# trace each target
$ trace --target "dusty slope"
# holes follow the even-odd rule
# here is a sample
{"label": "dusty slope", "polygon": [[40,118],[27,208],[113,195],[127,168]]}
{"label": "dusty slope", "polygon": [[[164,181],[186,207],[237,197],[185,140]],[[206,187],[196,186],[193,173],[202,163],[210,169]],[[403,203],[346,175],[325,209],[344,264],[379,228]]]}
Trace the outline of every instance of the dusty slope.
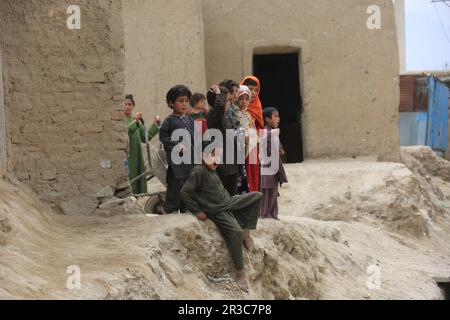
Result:
{"label": "dusty slope", "polygon": [[[212,283],[207,278],[208,273],[215,272],[222,276],[233,272],[230,260],[221,237],[212,223],[200,223],[190,216],[167,216],[163,217],[125,216],[106,219],[94,217],[69,217],[56,215],[36,200],[31,191],[14,181],[0,182],[0,298],[41,298],[182,299],[186,298],[211,299],[271,298],[346,299],[439,299],[444,297],[432,277],[450,277],[450,225],[448,216],[450,191],[450,185],[439,177],[448,163],[441,163],[438,171],[431,165],[437,161],[425,150],[412,149],[403,152],[404,161],[416,174],[400,164],[346,161],[312,162],[286,168],[292,182],[281,190],[281,221],[261,221],[255,236],[255,251],[245,256],[253,291],[246,296],[232,283]],[[66,290],[66,268],[71,265],[79,265],[82,273],[81,290]],[[367,288],[367,267],[378,263],[381,273],[381,289],[372,291]]]}
{"label": "dusty slope", "polygon": [[[0,295],[5,298],[166,298],[243,298],[243,294],[232,285],[213,285],[205,277],[211,272],[228,273],[233,271],[228,268],[231,263],[219,234],[212,223],[202,224],[190,216],[147,217],[143,216],[119,217],[113,219],[89,218],[74,218],[54,216],[33,199],[33,195],[1,182],[2,198],[2,246],[0,250]],[[291,295],[318,298],[317,282],[320,278],[318,266],[320,259],[314,243],[304,237],[298,229],[279,223],[274,226],[266,223],[258,233],[257,248],[251,257],[251,275],[255,280],[255,297],[280,298],[288,299]],[[66,268],[71,265],[79,265],[82,273],[82,290],[66,291]],[[278,269],[281,276],[271,280],[270,273]],[[265,287],[267,292],[262,294],[261,286]]]}

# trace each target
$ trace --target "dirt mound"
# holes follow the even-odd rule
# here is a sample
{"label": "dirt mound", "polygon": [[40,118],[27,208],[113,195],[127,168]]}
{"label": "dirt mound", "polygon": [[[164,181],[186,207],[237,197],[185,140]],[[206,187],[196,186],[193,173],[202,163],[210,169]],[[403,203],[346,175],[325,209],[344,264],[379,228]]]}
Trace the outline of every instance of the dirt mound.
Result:
{"label": "dirt mound", "polygon": [[[318,287],[320,277],[317,265],[318,252],[313,240],[305,238],[299,230],[291,226],[278,222],[260,221],[259,230],[254,234],[255,240],[255,248],[251,254],[246,251],[245,260],[248,270],[248,274],[257,296],[267,299],[313,298],[319,298]],[[233,274],[234,270],[230,268],[232,264],[224,243],[220,237],[215,226],[212,222],[208,222],[205,228],[174,230],[176,234],[176,243],[171,240],[161,245],[171,251],[183,265],[197,266],[193,269],[200,274],[211,274],[215,272],[222,274]]]}
{"label": "dirt mound", "polygon": [[[125,215],[106,218],[95,216],[73,216],[57,215],[39,201],[32,192],[15,180],[0,181],[0,298],[101,299],[406,299],[441,299],[443,295],[433,278],[450,276],[450,248],[447,198],[450,193],[450,185],[438,177],[429,181],[422,175],[414,174],[402,164],[350,162],[317,162],[287,167],[291,185],[281,188],[280,221],[266,220],[260,221],[254,234],[255,249],[244,254],[251,291],[248,295],[238,289],[233,279],[235,271],[221,235],[212,222],[202,223],[190,215],[155,216]],[[368,290],[368,267],[380,268],[382,276],[379,289]],[[71,275],[72,266],[80,269],[80,288],[68,288],[67,282]],[[424,234],[429,236],[419,238],[415,236]]]}
{"label": "dirt mound", "polygon": [[326,221],[360,221],[385,228],[392,231],[419,236],[428,234],[430,226],[437,217],[443,214],[440,202],[445,200],[442,192],[425,181],[423,177],[413,174],[405,165],[396,163],[353,162],[313,163],[306,163],[302,167],[294,166],[287,166],[288,175],[290,179],[290,185],[281,191],[281,199],[282,205],[290,215],[303,216]]}
{"label": "dirt mound", "polygon": [[[1,225],[0,269],[2,273],[0,280],[0,297],[5,298],[82,298],[135,299],[183,299],[208,297],[214,299],[244,298],[245,294],[237,288],[233,279],[235,272],[224,242],[218,230],[212,222],[200,223],[191,215],[159,216],[150,217],[140,215],[111,218],[56,216],[30,193],[21,190],[20,183],[16,187],[1,181],[0,221]],[[312,238],[308,238],[298,229],[281,222],[261,221],[259,230],[255,234],[255,247],[253,253],[245,252],[245,259],[252,288],[250,296],[255,299],[278,299],[319,298],[320,268],[321,258]],[[68,278],[67,269],[71,266],[79,266],[82,277],[81,290],[68,290],[65,285]]]}
{"label": "dirt mound", "polygon": [[[121,289],[111,291],[106,297],[112,299],[126,299],[147,298],[154,299],[219,298],[224,299],[245,297],[244,293],[237,288],[233,281],[234,270],[226,247],[218,231],[211,221],[205,224],[197,222],[193,217],[186,216],[181,226],[166,230],[162,236],[152,242],[146,262],[146,270],[129,269],[131,276],[109,284],[111,287]],[[252,289],[250,296],[257,299],[319,299],[320,278],[319,255],[312,241],[304,238],[299,231],[282,223],[275,226],[269,226],[264,221],[255,235],[255,250],[251,253],[245,251],[245,260]],[[174,216],[161,219],[173,222]]]}
{"label": "dirt mound", "polygon": [[439,157],[435,154],[431,148],[422,146],[417,146],[415,147],[406,147],[402,148],[401,153],[401,159],[404,164],[412,171],[424,177],[428,176],[432,176],[439,177],[445,181],[450,182],[450,162],[447,160]]}

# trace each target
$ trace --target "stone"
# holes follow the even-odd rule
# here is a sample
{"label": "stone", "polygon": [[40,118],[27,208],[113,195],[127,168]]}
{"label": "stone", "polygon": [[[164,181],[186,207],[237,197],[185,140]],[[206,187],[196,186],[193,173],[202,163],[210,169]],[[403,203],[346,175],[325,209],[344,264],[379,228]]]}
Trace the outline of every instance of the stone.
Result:
{"label": "stone", "polygon": [[102,189],[95,195],[97,199],[102,199],[115,197],[114,196],[115,191],[113,187],[109,186],[106,187]]}
{"label": "stone", "polygon": [[60,203],[60,208],[65,215],[91,215],[96,210],[98,205],[98,201],[95,197],[91,196],[79,196],[71,199],[67,201]]}
{"label": "stone", "polygon": [[127,198],[126,198],[123,206],[126,215],[144,215],[145,213],[143,206],[141,205],[135,197],[129,197]]}
{"label": "stone", "polygon": [[133,193],[131,187],[128,189],[124,189],[120,191],[116,191],[115,195],[116,197],[124,199],[130,196],[132,196]]}
{"label": "stone", "polygon": [[103,202],[99,205],[99,209],[106,210],[108,210],[117,206],[118,206],[122,205],[125,201],[125,199],[121,199],[116,197],[113,197]]}
{"label": "stone", "polygon": [[333,229],[332,232],[332,237],[333,241],[338,242],[341,240],[341,235],[340,230],[336,229]]}
{"label": "stone", "polygon": [[129,184],[128,180],[126,181],[122,181],[118,183],[117,182],[116,189],[117,190],[121,190],[131,187],[130,182]]}
{"label": "stone", "polygon": [[186,266],[183,267],[183,273],[186,274],[193,274],[194,272],[192,268],[186,265]]}

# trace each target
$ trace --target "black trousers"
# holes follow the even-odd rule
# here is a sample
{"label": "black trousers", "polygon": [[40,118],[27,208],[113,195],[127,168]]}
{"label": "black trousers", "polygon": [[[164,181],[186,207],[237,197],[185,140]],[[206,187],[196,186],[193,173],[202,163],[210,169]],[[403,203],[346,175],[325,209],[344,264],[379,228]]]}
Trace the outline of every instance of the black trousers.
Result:
{"label": "black trousers", "polygon": [[186,210],[186,206],[182,201],[180,196],[180,192],[183,186],[187,179],[178,179],[176,178],[172,169],[170,165],[169,165],[166,178],[167,185],[167,189],[164,207],[164,210],[168,213],[172,213],[178,212],[179,209],[182,212]]}

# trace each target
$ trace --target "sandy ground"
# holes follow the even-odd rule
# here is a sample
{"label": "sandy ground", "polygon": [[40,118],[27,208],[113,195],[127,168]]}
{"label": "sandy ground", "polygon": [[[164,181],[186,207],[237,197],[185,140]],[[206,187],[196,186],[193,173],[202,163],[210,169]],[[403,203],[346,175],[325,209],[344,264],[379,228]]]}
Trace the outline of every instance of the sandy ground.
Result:
{"label": "sandy ground", "polygon": [[[223,240],[212,222],[202,223],[190,215],[162,216],[122,216],[107,218],[82,216],[72,217],[58,215],[42,204],[32,192],[11,177],[0,183],[0,298],[69,299],[359,299],[444,299],[443,295],[434,278],[450,278],[450,162],[436,158],[427,148],[411,148],[401,151],[404,164],[354,160],[310,161],[300,165],[286,166],[290,182],[280,190],[281,221],[263,220],[254,234],[255,250],[244,253],[252,291],[246,295],[238,289],[233,281],[227,281],[227,275],[233,276],[234,271]],[[68,266],[79,266],[81,273],[81,289],[67,289]],[[369,286],[376,283],[368,272],[369,267],[379,271],[380,286],[376,288]],[[207,278],[214,273],[225,280],[217,283]]]}

